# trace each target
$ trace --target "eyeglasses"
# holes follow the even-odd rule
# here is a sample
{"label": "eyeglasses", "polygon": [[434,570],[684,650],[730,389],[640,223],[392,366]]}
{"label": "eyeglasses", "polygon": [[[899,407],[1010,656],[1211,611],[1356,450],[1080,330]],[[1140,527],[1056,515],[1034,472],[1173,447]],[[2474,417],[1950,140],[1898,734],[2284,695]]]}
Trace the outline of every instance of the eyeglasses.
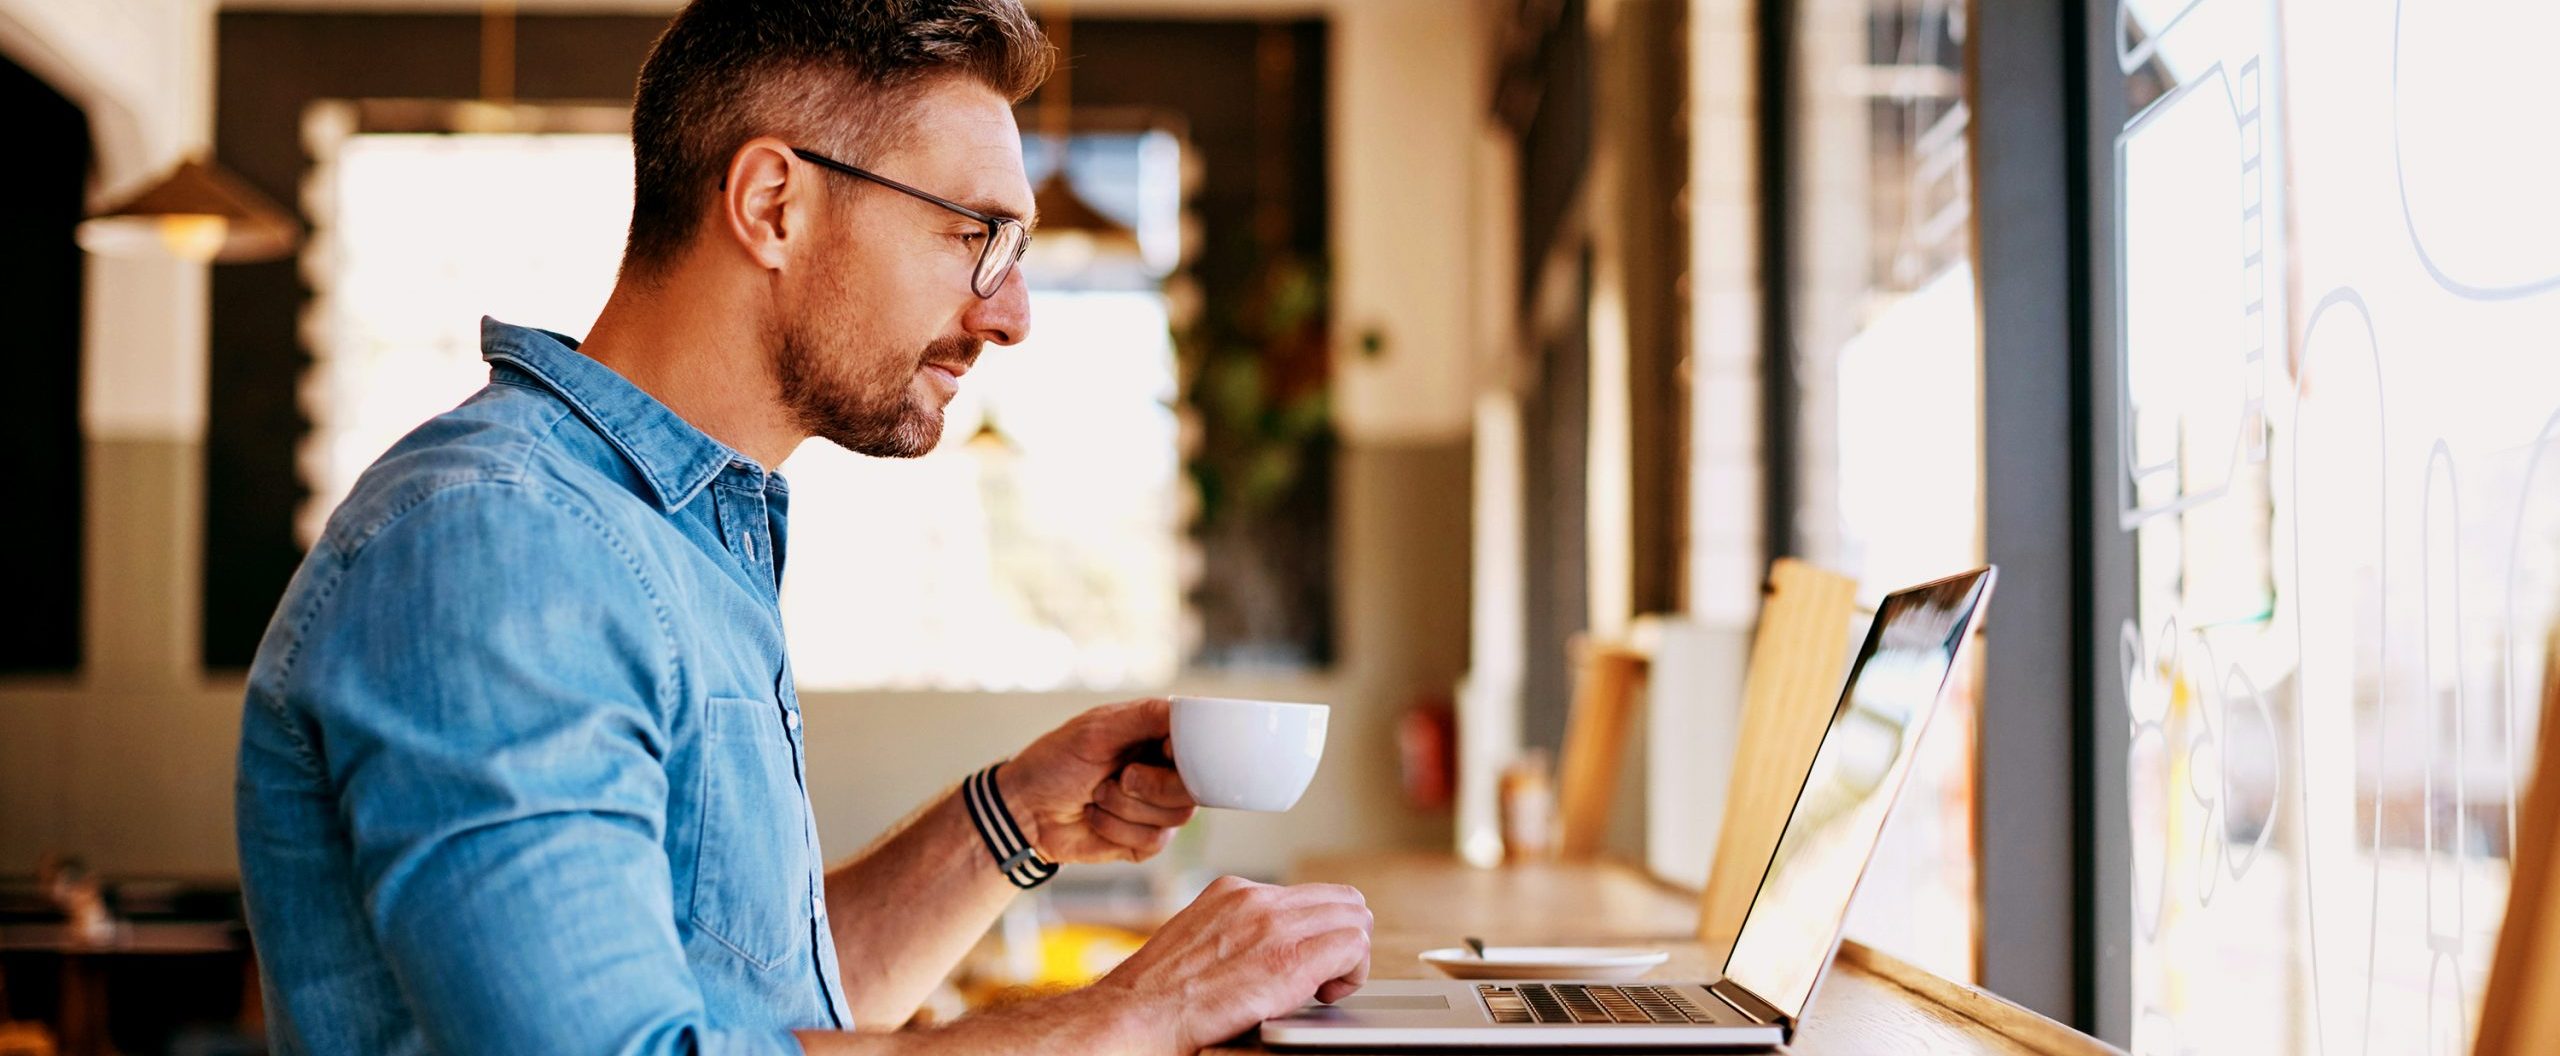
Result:
{"label": "eyeglasses", "polygon": [[793,148],[793,153],[803,160],[840,173],[875,183],[931,203],[979,222],[988,229],[972,278],[972,290],[980,299],[990,298],[1002,287],[1027,248],[1030,238],[1028,227],[1019,219],[985,213],[866,170],[834,160],[805,149]]}

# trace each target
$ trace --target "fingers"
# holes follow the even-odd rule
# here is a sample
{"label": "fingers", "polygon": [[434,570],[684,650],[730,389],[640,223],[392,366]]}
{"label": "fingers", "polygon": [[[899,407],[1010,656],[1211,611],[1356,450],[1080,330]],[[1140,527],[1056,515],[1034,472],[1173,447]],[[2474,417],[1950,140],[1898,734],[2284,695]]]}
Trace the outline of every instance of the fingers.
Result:
{"label": "fingers", "polygon": [[1132,823],[1145,826],[1164,827],[1180,826],[1190,820],[1195,810],[1189,803],[1165,804],[1152,801],[1131,791],[1125,772],[1121,779],[1106,782],[1097,790],[1093,800],[1094,805],[1106,813]]}
{"label": "fingers", "polygon": [[1115,816],[1097,805],[1086,810],[1086,825],[1101,839],[1126,851],[1131,861],[1142,861],[1159,853],[1169,844],[1175,833],[1173,828],[1139,824]]}
{"label": "fingers", "polygon": [[1116,779],[1122,790],[1134,798],[1160,807],[1188,809],[1197,806],[1196,802],[1176,771],[1171,768],[1142,763],[1134,763],[1122,768]]}
{"label": "fingers", "polygon": [[1339,903],[1360,907],[1363,912],[1367,912],[1365,897],[1357,888],[1348,885],[1321,883],[1291,885],[1280,889],[1287,904],[1298,906]]}
{"label": "fingers", "polygon": [[1374,916],[1360,891],[1346,885],[1300,885],[1292,891],[1315,902],[1326,929],[1311,946],[1309,967],[1330,976],[1316,989],[1316,999],[1328,1005],[1363,988],[1368,980],[1371,966],[1371,941],[1374,930]]}
{"label": "fingers", "polygon": [[1328,1004],[1360,989],[1368,980],[1374,917],[1356,891],[1340,885],[1304,885],[1316,890],[1291,892],[1315,900],[1311,905],[1288,912],[1304,936],[1294,947],[1296,963],[1287,967],[1295,978],[1325,980],[1314,988],[1316,999]]}
{"label": "fingers", "polygon": [[1329,1004],[1361,989],[1368,979],[1371,960],[1371,937],[1367,928],[1343,928],[1323,933],[1303,946],[1307,959],[1302,967],[1327,980],[1316,988],[1314,996],[1320,1001]]}

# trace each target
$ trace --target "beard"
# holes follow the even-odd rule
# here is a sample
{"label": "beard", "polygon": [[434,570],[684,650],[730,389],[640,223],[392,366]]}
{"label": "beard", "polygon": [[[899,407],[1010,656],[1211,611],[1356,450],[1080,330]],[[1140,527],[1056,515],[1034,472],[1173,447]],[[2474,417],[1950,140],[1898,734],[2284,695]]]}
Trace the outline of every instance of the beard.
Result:
{"label": "beard", "polygon": [[861,349],[834,347],[802,316],[782,325],[772,356],[781,399],[801,430],[858,454],[889,458],[915,458],[930,452],[939,443],[944,423],[943,400],[916,391],[915,376],[925,363],[974,363],[984,343],[966,335],[938,340],[915,355],[867,354]]}

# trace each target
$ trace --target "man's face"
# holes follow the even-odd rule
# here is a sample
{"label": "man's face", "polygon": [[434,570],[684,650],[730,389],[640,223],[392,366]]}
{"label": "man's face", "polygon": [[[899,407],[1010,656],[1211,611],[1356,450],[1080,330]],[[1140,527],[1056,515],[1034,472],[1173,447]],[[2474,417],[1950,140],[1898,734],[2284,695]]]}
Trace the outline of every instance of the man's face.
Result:
{"label": "man's face", "polygon": [[[773,356],[782,399],[802,429],[854,452],[883,457],[917,457],[931,450],[941,437],[944,408],[986,343],[1015,344],[1029,333],[1027,292],[1018,271],[990,298],[978,298],[970,283],[987,233],[984,224],[911,195],[808,165],[801,171],[823,184],[813,247],[803,266],[787,269]],[[956,76],[925,88],[913,107],[908,145],[867,165],[872,171],[985,213],[1032,221],[1033,197],[1023,168],[1018,131],[1008,102],[985,86]]]}

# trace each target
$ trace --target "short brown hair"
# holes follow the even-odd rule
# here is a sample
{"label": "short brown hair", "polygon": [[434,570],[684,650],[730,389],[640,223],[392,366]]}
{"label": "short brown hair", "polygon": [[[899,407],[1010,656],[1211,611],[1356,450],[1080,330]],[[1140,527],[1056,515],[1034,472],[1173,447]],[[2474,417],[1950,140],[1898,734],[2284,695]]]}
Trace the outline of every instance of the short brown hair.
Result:
{"label": "short brown hair", "polygon": [[945,74],[971,77],[1015,102],[1028,95],[1051,71],[1053,51],[1018,0],[692,0],[661,32],[641,70],[631,118],[635,170],[633,211],[623,263],[625,272],[645,273],[672,260],[690,238],[735,149],[756,135],[779,135],[862,165],[893,148],[905,129],[904,105],[918,87]]}

